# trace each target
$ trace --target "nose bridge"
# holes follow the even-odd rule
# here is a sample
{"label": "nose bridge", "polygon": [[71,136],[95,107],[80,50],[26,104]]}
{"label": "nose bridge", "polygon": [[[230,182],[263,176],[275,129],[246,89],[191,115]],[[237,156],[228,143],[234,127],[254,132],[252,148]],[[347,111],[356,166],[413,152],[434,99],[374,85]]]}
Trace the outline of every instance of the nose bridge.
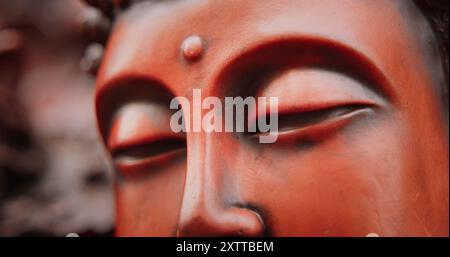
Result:
{"label": "nose bridge", "polygon": [[221,174],[221,169],[217,167],[219,164],[214,162],[214,151],[209,150],[211,137],[210,133],[198,132],[200,133],[191,133],[187,135],[188,145],[187,168],[184,194],[183,198],[182,215],[187,216],[197,215],[201,213],[205,215],[214,211],[221,208],[223,203],[221,188],[222,187]]}
{"label": "nose bridge", "polygon": [[263,226],[261,218],[258,214],[251,210],[243,208],[241,204],[234,201],[240,197],[236,195],[233,189],[234,179],[231,174],[227,169],[225,164],[226,160],[220,148],[216,148],[217,137],[217,133],[198,132],[200,133],[188,133],[188,154],[187,169],[183,199],[178,227],[178,235],[183,236],[220,235],[238,235],[257,236],[263,234]]}

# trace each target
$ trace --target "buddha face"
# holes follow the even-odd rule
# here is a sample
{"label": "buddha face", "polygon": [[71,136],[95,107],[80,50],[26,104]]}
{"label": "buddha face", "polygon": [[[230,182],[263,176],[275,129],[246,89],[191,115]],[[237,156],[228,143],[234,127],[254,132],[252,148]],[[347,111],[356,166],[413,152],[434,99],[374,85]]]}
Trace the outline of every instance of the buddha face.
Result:
{"label": "buddha face", "polygon": [[[433,33],[425,18],[411,1],[312,1],[284,0],[276,1],[178,1],[144,2],[133,5],[117,21],[98,76],[96,99],[99,128],[116,168],[117,235],[123,236],[365,236],[370,233],[386,236],[427,236],[448,235],[448,126],[441,102],[441,84],[445,79]],[[278,97],[278,121],[277,141],[263,145],[251,134],[239,132],[174,132],[169,125],[174,111],[168,107],[172,98],[182,96],[191,101],[195,89],[201,89],[202,98],[213,96],[222,99],[229,96]],[[191,109],[202,108],[192,101]]]}

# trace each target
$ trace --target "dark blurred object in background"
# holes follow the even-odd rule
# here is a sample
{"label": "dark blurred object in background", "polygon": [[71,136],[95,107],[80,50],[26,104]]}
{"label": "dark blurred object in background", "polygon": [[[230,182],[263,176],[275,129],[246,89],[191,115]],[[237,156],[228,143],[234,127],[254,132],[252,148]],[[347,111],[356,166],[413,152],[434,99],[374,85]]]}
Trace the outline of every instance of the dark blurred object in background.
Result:
{"label": "dark blurred object in background", "polygon": [[94,80],[78,68],[86,45],[82,38],[80,18],[85,7],[77,0],[0,0],[0,235],[5,236],[32,235],[50,235],[63,236],[71,232],[89,235],[111,235],[113,230],[114,212],[112,188],[112,175],[101,147],[98,142],[94,118],[93,98]]}

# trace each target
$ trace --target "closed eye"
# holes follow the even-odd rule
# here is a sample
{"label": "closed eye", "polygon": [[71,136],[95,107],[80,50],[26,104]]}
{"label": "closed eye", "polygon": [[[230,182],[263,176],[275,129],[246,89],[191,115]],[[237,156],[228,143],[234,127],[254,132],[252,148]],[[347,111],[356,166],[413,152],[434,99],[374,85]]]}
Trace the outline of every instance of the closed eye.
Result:
{"label": "closed eye", "polygon": [[294,113],[282,115],[279,116],[278,127],[278,131],[281,132],[311,126],[319,123],[346,115],[362,109],[369,108],[369,105],[359,104],[340,106],[322,109],[309,111],[300,113]]}
{"label": "closed eye", "polygon": [[153,142],[132,145],[124,147],[120,147],[112,151],[112,155],[115,162],[121,164],[129,164],[138,163],[143,161],[147,162],[167,154],[174,153],[180,150],[184,150],[186,147],[186,141],[179,139],[164,139]]}
{"label": "closed eye", "polygon": [[[278,135],[278,140],[286,142],[298,139],[323,140],[355,120],[371,114],[376,108],[385,106],[385,100],[364,83],[346,74],[331,70],[314,68],[293,68],[281,72],[271,79],[257,95],[268,97],[277,97],[279,101],[277,110],[272,110],[271,106],[265,108],[263,104],[261,109],[267,108],[264,113],[253,114],[257,116],[251,119],[253,127],[256,122],[261,122],[262,127],[253,135],[268,133],[266,123],[271,129],[270,133]],[[269,124],[278,119],[276,126]],[[279,115],[275,117],[271,115]]]}
{"label": "closed eye", "polygon": [[[279,113],[278,122],[278,129],[276,132],[280,141],[288,141],[300,137],[306,137],[312,140],[318,140],[322,139],[348,124],[360,115],[369,113],[377,105],[365,104],[349,104],[347,105],[342,105],[329,107],[321,109],[306,111],[300,111],[287,114]],[[253,133],[248,134],[253,137],[270,132],[262,132],[258,129]],[[266,121],[270,121],[270,118],[266,116]]]}

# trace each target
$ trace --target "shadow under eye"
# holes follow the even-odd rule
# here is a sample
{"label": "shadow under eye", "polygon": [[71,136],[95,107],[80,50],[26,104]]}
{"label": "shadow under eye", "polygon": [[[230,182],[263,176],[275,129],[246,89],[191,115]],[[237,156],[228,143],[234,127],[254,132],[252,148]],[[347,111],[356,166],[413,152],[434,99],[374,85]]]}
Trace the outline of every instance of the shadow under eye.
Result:
{"label": "shadow under eye", "polygon": [[120,148],[112,152],[112,156],[115,162],[123,163],[124,162],[133,162],[152,158],[182,149],[186,149],[186,141],[179,139],[165,139],[149,143],[145,143],[137,145]]}

